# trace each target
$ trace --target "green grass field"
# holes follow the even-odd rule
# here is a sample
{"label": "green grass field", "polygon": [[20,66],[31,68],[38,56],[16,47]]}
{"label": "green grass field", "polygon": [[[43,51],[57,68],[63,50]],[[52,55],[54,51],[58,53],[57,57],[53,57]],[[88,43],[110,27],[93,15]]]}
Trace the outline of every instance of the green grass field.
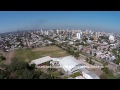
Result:
{"label": "green grass field", "polygon": [[70,55],[64,50],[63,50],[60,48],[56,46],[50,46],[46,47],[32,49],[19,49],[15,51],[15,57],[19,58],[18,59],[18,60],[29,61],[39,58],[46,56],[57,57],[62,57],[68,55]]}

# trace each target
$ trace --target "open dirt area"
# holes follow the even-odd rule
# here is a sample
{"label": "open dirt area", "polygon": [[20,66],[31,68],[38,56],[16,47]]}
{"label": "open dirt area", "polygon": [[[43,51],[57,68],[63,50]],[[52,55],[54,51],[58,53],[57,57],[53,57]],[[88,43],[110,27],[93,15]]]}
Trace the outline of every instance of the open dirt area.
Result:
{"label": "open dirt area", "polygon": [[15,53],[14,51],[9,51],[11,52],[6,53],[6,59],[4,63],[5,64],[10,64],[11,63],[11,59],[14,57]]}
{"label": "open dirt area", "polygon": [[36,48],[31,51],[51,51],[60,50],[60,48],[56,46],[47,46],[49,47],[46,47]]}
{"label": "open dirt area", "polygon": [[102,70],[98,68],[95,68],[90,71],[93,71],[96,75],[100,76],[103,72]]}

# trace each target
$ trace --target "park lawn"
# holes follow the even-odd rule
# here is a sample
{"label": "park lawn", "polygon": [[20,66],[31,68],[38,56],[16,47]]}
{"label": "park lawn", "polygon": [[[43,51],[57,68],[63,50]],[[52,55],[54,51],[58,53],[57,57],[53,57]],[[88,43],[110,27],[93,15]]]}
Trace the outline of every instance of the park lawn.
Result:
{"label": "park lawn", "polygon": [[49,49],[48,48],[49,46],[47,47],[46,48],[45,50],[45,48],[45,47],[43,47],[44,49],[39,48],[41,49],[36,51],[33,49],[19,49],[15,51],[15,56],[19,59],[17,60],[29,61],[39,58],[46,56],[57,57],[63,57],[69,55],[66,51],[60,48],[59,48],[56,46],[51,46],[49,47],[52,48],[56,48],[57,47],[57,49],[55,49],[47,50],[46,49]]}
{"label": "park lawn", "polygon": [[117,79],[117,77],[112,74],[111,75],[107,75],[106,79]]}
{"label": "park lawn", "polygon": [[19,49],[15,51],[15,57],[19,58],[18,59],[18,60],[22,60],[22,61],[26,60],[30,60],[34,59],[35,55],[34,54],[31,50],[32,49]]}
{"label": "park lawn", "polygon": [[81,75],[81,73],[79,72],[75,72],[77,73],[72,73],[74,74],[70,75],[73,79],[74,78]]}
{"label": "park lawn", "polygon": [[62,57],[68,55],[66,52],[60,53],[62,51],[46,51],[48,52],[44,51],[39,52],[41,51],[37,52],[39,51],[33,53],[35,54],[33,55],[42,57],[46,56],[57,57]]}

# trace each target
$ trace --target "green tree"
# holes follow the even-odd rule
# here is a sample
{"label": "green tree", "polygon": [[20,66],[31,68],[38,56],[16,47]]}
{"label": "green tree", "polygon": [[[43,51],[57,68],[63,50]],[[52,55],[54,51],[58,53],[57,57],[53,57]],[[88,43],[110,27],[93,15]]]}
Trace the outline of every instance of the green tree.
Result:
{"label": "green tree", "polygon": [[2,60],[6,60],[6,57],[2,56],[0,56],[1,61]]}
{"label": "green tree", "polygon": [[9,75],[12,73],[7,70],[8,65],[2,64],[1,68],[0,69],[0,79],[9,79]]}
{"label": "green tree", "polygon": [[34,72],[27,69],[24,69],[24,70],[21,76],[19,77],[22,79],[32,79],[34,74],[32,73]]}
{"label": "green tree", "polygon": [[9,79],[19,79],[19,77],[16,72],[12,72],[9,76]]}
{"label": "green tree", "polygon": [[95,39],[93,38],[92,36],[90,39],[91,41]]}
{"label": "green tree", "polygon": [[94,53],[94,57],[95,56],[98,54]]}
{"label": "green tree", "polygon": [[92,55],[92,52],[90,50],[90,55]]}
{"label": "green tree", "polygon": [[61,71],[59,71],[59,75],[63,75],[65,74]]}
{"label": "green tree", "polygon": [[11,45],[9,41],[6,41],[5,43],[7,47],[11,47]]}
{"label": "green tree", "polygon": [[102,68],[103,72],[105,72],[107,74],[111,73],[110,72],[108,67],[104,67]]}
{"label": "green tree", "polygon": [[14,63],[18,61],[18,58],[15,57],[11,59],[12,61],[12,63]]}
{"label": "green tree", "polygon": [[99,36],[99,38],[108,40],[108,37],[104,36]]}
{"label": "green tree", "polygon": [[102,73],[100,76],[101,79],[107,79],[107,77],[105,73]]}
{"label": "green tree", "polygon": [[85,43],[87,39],[88,40],[89,39],[85,37],[84,36],[83,40]]}
{"label": "green tree", "polygon": [[119,57],[118,59],[117,59],[113,61],[114,63],[119,65],[120,61]]}
{"label": "green tree", "polygon": [[97,46],[94,45],[93,48],[96,49],[97,49]]}
{"label": "green tree", "polygon": [[46,73],[42,73],[39,77],[39,79],[49,79],[48,75]]}
{"label": "green tree", "polygon": [[113,53],[116,55],[117,55],[117,49],[113,49],[112,52]]}
{"label": "green tree", "polygon": [[47,75],[47,79],[62,79],[58,76],[54,75],[54,73],[50,73],[48,74]]}
{"label": "green tree", "polygon": [[30,67],[28,64],[27,67],[30,71],[31,70],[35,69],[35,64],[31,64]]}
{"label": "green tree", "polygon": [[45,72],[43,72],[39,70],[35,70],[34,73],[33,78],[35,79],[39,79],[40,75],[41,75]]}
{"label": "green tree", "polygon": [[77,72],[73,74],[70,76],[74,78],[81,75],[81,73],[79,72]]}
{"label": "green tree", "polygon": [[74,51],[72,50],[70,50],[70,54],[73,55],[74,55]]}
{"label": "green tree", "polygon": [[77,52],[73,55],[77,58],[79,57],[79,52]]}
{"label": "green tree", "polygon": [[84,42],[82,42],[79,44],[84,46]]}
{"label": "green tree", "polygon": [[10,64],[9,69],[9,70],[13,72],[17,70],[26,69],[28,67],[28,63],[20,61],[14,61]]}
{"label": "green tree", "polygon": [[89,62],[91,64],[94,62],[90,59]]}
{"label": "green tree", "polygon": [[0,79],[4,79],[8,77],[7,74],[7,72],[3,70],[0,69]]}
{"label": "green tree", "polygon": [[89,62],[89,58],[86,58],[86,61]]}

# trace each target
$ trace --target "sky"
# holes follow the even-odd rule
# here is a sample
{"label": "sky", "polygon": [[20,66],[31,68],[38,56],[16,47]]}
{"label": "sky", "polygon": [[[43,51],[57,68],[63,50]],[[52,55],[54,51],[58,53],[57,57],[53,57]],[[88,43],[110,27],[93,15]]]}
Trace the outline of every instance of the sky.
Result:
{"label": "sky", "polygon": [[120,11],[0,11],[0,33],[1,33],[19,30],[35,29],[39,29],[41,28],[46,29],[50,29],[54,28],[63,29],[96,29],[96,30],[98,29],[102,31],[109,31],[116,32],[120,32]]}

